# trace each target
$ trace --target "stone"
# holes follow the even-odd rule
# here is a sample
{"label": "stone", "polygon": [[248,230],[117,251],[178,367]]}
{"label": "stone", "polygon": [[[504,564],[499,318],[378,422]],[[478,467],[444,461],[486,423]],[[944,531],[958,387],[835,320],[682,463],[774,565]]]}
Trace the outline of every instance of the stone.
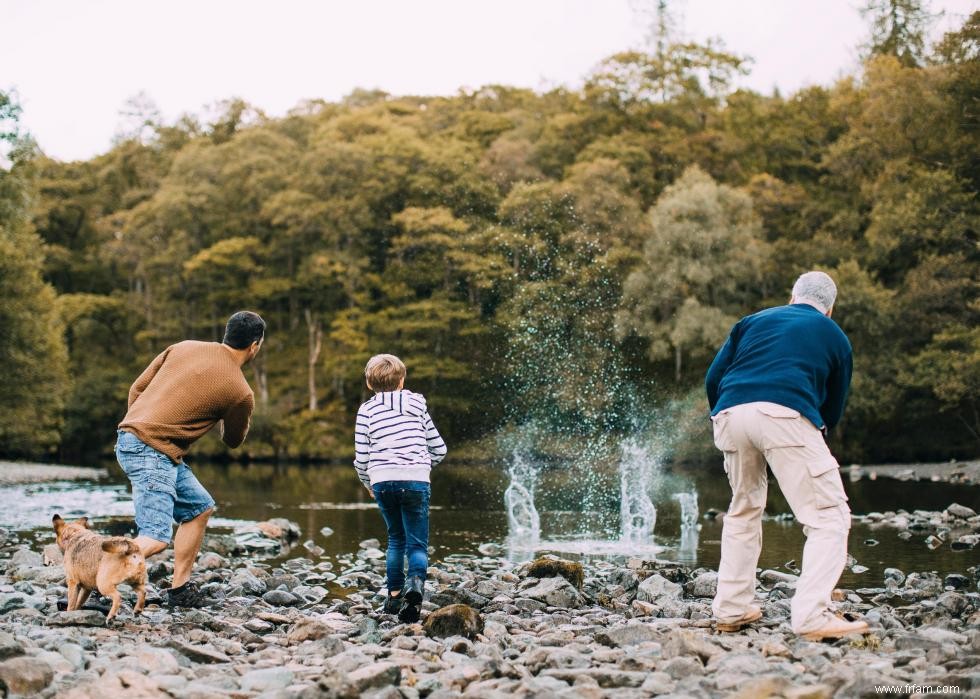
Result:
{"label": "stone", "polygon": [[140,669],[145,671],[163,674],[177,674],[180,669],[179,662],[172,652],[162,648],[144,645],[138,648],[134,654],[137,664]]}
{"label": "stone", "polygon": [[906,578],[905,574],[900,570],[896,568],[886,568],[883,573],[884,581],[887,586],[890,583],[897,585],[900,585],[904,583]]}
{"label": "stone", "polygon": [[654,627],[648,624],[637,622],[610,627],[595,634],[595,641],[604,645],[617,647],[628,646],[660,639],[660,635]]}
{"label": "stone", "polygon": [[689,592],[693,597],[713,598],[717,592],[718,576],[717,572],[712,571],[698,575],[689,585]]}
{"label": "stone", "polygon": [[262,595],[262,600],[271,605],[277,607],[283,607],[296,606],[302,604],[303,600],[289,592],[282,590],[275,589],[269,591]]}
{"label": "stone", "polygon": [[65,643],[58,646],[58,652],[76,671],[84,669],[87,663],[84,651],[79,645],[72,643]]}
{"label": "stone", "polygon": [[294,682],[294,672],[285,668],[273,668],[255,669],[248,672],[240,678],[239,683],[242,690],[250,692],[266,692],[286,688]]}
{"label": "stone", "polygon": [[10,593],[0,593],[0,615],[6,614],[17,609],[28,608],[40,610],[45,610],[46,604],[43,599],[19,592],[12,592]]}
{"label": "stone", "polygon": [[10,558],[10,566],[15,568],[18,567],[40,567],[44,565],[43,556],[40,554],[27,548],[20,548],[13,553]]}
{"label": "stone", "polygon": [[205,552],[198,557],[196,564],[196,568],[203,570],[215,570],[228,567],[228,561],[218,554],[213,552]]}
{"label": "stone", "polygon": [[11,694],[29,696],[40,692],[50,685],[54,677],[54,671],[48,663],[35,658],[22,656],[10,658],[0,662],[0,687],[5,687]]}
{"label": "stone", "polygon": [[567,608],[576,608],[584,604],[584,599],[577,589],[563,577],[544,578],[536,585],[521,592],[522,596],[542,603],[548,606]]}
{"label": "stone", "polygon": [[578,589],[582,589],[584,578],[584,570],[582,564],[578,562],[549,558],[539,558],[531,563],[527,573],[529,577],[541,579],[558,576],[564,577]]}
{"label": "stone", "polygon": [[972,509],[968,507],[955,503],[953,503],[946,508],[945,513],[953,518],[962,519],[969,519],[976,516],[977,513]]}
{"label": "stone", "polygon": [[439,609],[429,614],[422,626],[425,632],[430,638],[442,638],[454,636],[460,636],[471,639],[484,630],[484,623],[478,612],[471,607],[461,604],[454,604]]}
{"label": "stone", "polygon": [[106,616],[101,612],[94,610],[78,609],[80,610],[56,612],[46,619],[45,624],[49,626],[60,627],[75,626],[98,627],[102,627],[106,625]]}
{"label": "stone", "polygon": [[24,647],[15,639],[13,635],[5,632],[0,632],[0,661],[17,656],[24,655]]}
{"label": "stone", "polygon": [[347,683],[358,692],[362,693],[370,689],[383,687],[387,685],[399,685],[401,677],[401,670],[398,665],[388,662],[377,662],[357,669],[347,675]]}
{"label": "stone", "polygon": [[231,661],[226,654],[219,651],[212,646],[206,645],[194,645],[180,641],[175,639],[171,639],[168,644],[172,648],[194,662],[206,664],[226,663]]}
{"label": "stone", "polygon": [[663,643],[662,656],[668,659],[678,657],[694,657],[705,663],[709,662],[712,658],[724,652],[721,648],[709,642],[703,633],[672,627]]}
{"label": "stone", "polygon": [[691,676],[704,675],[704,667],[700,661],[692,657],[681,656],[669,660],[658,669],[668,675],[673,679],[678,680]]}
{"label": "stone", "polygon": [[287,641],[291,644],[298,644],[308,640],[316,640],[324,638],[333,632],[332,628],[321,621],[313,619],[302,618],[291,626],[287,634]]}
{"label": "stone", "polygon": [[966,576],[958,574],[950,574],[945,577],[943,583],[945,587],[950,587],[956,590],[961,590],[968,589],[972,583]]}
{"label": "stone", "polygon": [[641,582],[638,587],[636,597],[640,602],[647,602],[660,605],[669,600],[679,600],[682,596],[682,587],[678,584],[671,582],[664,577],[658,574],[653,574]]}

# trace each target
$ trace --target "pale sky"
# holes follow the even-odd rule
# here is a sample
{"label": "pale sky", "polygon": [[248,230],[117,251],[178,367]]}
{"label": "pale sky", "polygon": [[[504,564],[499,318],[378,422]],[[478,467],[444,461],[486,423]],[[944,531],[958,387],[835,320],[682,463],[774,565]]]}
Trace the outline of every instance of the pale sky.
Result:
{"label": "pale sky", "polygon": [[[648,15],[643,10],[656,0],[167,0],[0,0],[4,29],[0,46],[0,89],[15,89],[23,108],[22,126],[32,133],[46,154],[64,160],[87,158],[107,150],[121,121],[119,112],[127,99],[144,90],[156,103],[168,122],[187,112],[200,114],[219,100],[238,96],[275,117],[307,99],[338,100],[358,87],[398,94],[451,94],[492,82],[543,90],[560,85],[575,87],[602,59],[616,52],[643,46]],[[729,51],[754,57],[751,74],[740,84],[767,94],[776,86],[786,95],[805,85],[828,84],[857,68],[857,46],[866,38],[867,28],[857,9],[864,0],[668,0],[681,17],[680,34],[687,39],[721,38]],[[932,0],[932,11],[945,10],[935,33],[961,25],[980,0]]]}

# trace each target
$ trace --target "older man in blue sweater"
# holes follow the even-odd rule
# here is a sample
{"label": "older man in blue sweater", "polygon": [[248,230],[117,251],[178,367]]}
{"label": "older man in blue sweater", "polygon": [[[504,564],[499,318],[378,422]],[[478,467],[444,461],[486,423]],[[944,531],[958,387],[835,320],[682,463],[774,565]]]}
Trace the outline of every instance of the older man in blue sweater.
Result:
{"label": "older man in blue sweater", "polygon": [[753,604],[756,569],[762,545],[762,516],[767,500],[767,462],[807,538],[802,559],[802,571],[792,603],[792,629],[811,640],[841,637],[867,630],[866,622],[845,620],[830,612],[831,594],[846,564],[850,514],[837,463],[823,439],[842,417],[852,372],[852,350],[846,335],[831,318],[837,291],[832,278],[821,272],[808,272],[796,280],[789,305],[771,308],[743,318],[735,326],[707,372],[706,388],[712,415],[715,445],[724,453],[724,464],[734,496],[724,521],[717,593],[712,606],[718,630],[736,631],[762,617],[760,608]]}

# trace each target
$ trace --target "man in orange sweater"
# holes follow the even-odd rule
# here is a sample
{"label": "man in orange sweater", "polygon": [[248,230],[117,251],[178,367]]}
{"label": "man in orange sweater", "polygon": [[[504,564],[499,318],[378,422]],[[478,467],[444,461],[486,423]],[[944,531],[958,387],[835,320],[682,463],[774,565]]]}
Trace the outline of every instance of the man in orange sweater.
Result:
{"label": "man in orange sweater", "polygon": [[116,459],[131,481],[139,536],[135,540],[146,558],[165,549],[172,538],[174,521],[178,524],[174,545],[174,573],[168,599],[171,607],[200,607],[209,601],[189,578],[215,502],[183,460],[190,446],[218,422],[223,442],[233,449],[241,445],[247,434],[255,399],[241,369],[256,356],[264,338],[266,324],[258,314],[242,310],[229,318],[222,343],[184,340],[165,349],[140,375],[130,389],[127,414],[119,426]]}

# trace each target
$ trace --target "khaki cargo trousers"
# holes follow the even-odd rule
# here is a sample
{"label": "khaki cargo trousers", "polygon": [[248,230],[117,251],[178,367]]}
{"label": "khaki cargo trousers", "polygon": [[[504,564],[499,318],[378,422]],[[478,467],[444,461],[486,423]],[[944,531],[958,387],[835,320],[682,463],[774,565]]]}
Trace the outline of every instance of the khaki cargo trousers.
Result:
{"label": "khaki cargo trousers", "polygon": [[767,461],[796,518],[804,527],[806,541],[802,558],[802,570],[791,605],[791,622],[794,633],[805,633],[818,629],[832,619],[829,609],[832,593],[846,564],[850,514],[837,462],[829,450],[820,431],[797,411],[774,403],[754,402],[724,410],[712,418],[715,444],[724,454],[724,465],[732,490],[732,502],[724,519],[717,593],[712,606],[714,616],[721,622],[735,621],[747,612],[754,598],[756,569],[762,546],[762,517],[767,498]]}

